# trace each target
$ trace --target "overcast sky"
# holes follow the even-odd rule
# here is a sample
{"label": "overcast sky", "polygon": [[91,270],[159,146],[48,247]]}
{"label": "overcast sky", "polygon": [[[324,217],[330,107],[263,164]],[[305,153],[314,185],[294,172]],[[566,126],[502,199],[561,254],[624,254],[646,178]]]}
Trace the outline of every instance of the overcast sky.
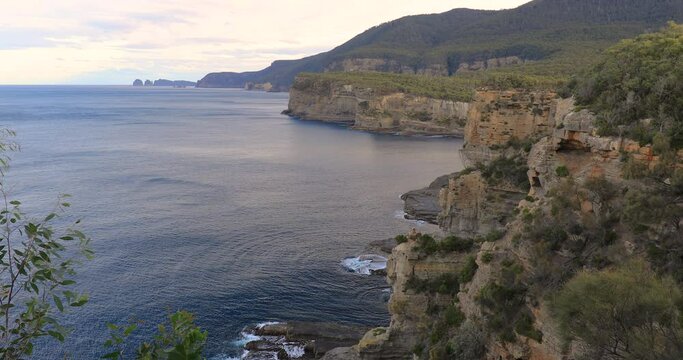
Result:
{"label": "overcast sky", "polygon": [[263,69],[276,59],[295,59],[329,50],[370,27],[407,15],[442,12],[461,7],[484,9],[514,8],[530,0],[348,0],[340,1],[318,0],[66,0],[0,0],[0,84],[130,84],[134,78],[151,79],[162,78],[196,80],[213,71],[242,71]]}

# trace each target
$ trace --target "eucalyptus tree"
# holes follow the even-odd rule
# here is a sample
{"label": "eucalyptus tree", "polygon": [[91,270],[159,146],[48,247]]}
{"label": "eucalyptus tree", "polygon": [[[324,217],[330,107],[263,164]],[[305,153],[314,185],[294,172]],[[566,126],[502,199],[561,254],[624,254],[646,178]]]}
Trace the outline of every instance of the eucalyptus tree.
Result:
{"label": "eucalyptus tree", "polygon": [[19,146],[13,141],[15,132],[5,129],[0,129],[0,356],[4,359],[20,359],[32,355],[35,340],[42,337],[50,337],[63,342],[70,330],[60,323],[60,313],[67,313],[69,309],[83,306],[88,300],[88,296],[75,290],[75,268],[84,259],[89,259],[94,255],[89,245],[91,239],[78,229],[79,219],[70,223],[62,216],[70,205],[67,201],[68,195],[59,196],[55,205],[51,212],[39,217],[25,213],[19,200],[13,198],[8,191],[6,177],[10,161],[9,153],[18,150]]}

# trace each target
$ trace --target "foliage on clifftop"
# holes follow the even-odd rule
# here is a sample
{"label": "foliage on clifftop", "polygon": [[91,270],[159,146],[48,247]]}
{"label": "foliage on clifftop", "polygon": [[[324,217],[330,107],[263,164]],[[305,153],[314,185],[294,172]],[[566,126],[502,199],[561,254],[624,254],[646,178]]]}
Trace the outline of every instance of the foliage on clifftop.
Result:
{"label": "foliage on clifftop", "polygon": [[485,88],[495,90],[502,90],[519,88],[543,90],[548,89],[554,89],[563,83],[563,78],[526,75],[509,71],[503,72],[473,72],[451,77],[433,77],[417,75],[369,72],[342,72],[320,73],[305,73],[299,74],[292,88],[301,91],[306,91],[314,88],[328,90],[346,85],[351,85],[355,88],[368,88],[379,94],[404,93],[413,95],[445,100],[468,102],[473,99],[475,90],[479,88]]}
{"label": "foliage on clifftop", "polygon": [[[628,136],[646,143],[651,142],[655,133],[664,130],[671,139],[671,145],[675,148],[683,148],[683,25],[671,24],[659,32],[639,36],[634,39],[625,40],[608,50],[600,62],[578,78],[574,91],[578,104],[587,107],[599,115],[599,123],[602,133],[610,135],[618,134],[621,126]],[[640,121],[644,119],[652,119],[649,123]]]}
{"label": "foliage on clifftop", "polygon": [[683,354],[683,334],[680,304],[683,299],[681,292],[670,277],[659,278],[649,269],[647,264],[641,261],[630,261],[616,268],[597,272],[581,272],[569,282],[552,300],[552,309],[560,324],[563,335],[572,338],[580,338],[586,343],[584,357],[594,359],[680,359]]}

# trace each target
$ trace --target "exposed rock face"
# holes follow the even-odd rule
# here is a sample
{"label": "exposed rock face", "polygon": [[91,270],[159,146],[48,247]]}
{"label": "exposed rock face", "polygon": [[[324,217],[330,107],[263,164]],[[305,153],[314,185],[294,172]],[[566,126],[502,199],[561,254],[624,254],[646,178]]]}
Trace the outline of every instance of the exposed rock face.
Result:
{"label": "exposed rock face", "polygon": [[415,74],[433,76],[448,76],[449,73],[447,64],[431,64],[423,66],[409,66],[401,63],[395,59],[367,58],[347,58],[343,60],[332,62],[325,68],[325,72],[383,72],[398,73]]}
{"label": "exposed rock face", "polygon": [[349,124],[358,129],[385,132],[395,132],[407,134],[430,134],[462,136],[469,105],[466,103],[435,99],[399,93],[385,95],[379,94],[372,89],[358,88],[351,85],[332,86],[323,83],[305,87],[305,91],[299,90],[294,86],[290,91],[290,99],[287,114],[306,120],[316,120]]}
{"label": "exposed rock face", "polygon": [[248,82],[244,85],[244,89],[250,91],[264,91],[269,92],[273,90],[273,86],[272,84],[268,82],[264,83],[258,83]]}
{"label": "exposed rock face", "polygon": [[135,79],[133,83],[133,86],[143,86],[143,83],[141,79]]}
{"label": "exposed rock face", "polygon": [[491,58],[491,59],[475,61],[468,62],[464,62],[459,64],[457,72],[474,71],[478,71],[490,69],[494,69],[507,66],[516,65],[520,65],[526,63],[527,61],[517,56],[508,56],[510,57]]}
{"label": "exposed rock face", "polygon": [[[563,117],[551,135],[542,139],[534,145],[528,157],[529,179],[532,186],[530,195],[542,195],[557,182],[558,178],[555,172],[559,166],[565,166],[576,180],[580,182],[592,177],[603,177],[612,182],[620,182],[622,178],[622,165],[620,159],[627,154],[635,160],[652,169],[660,162],[659,156],[654,155],[651,145],[642,146],[637,142],[629,139],[612,137],[599,137],[593,124],[595,117],[585,109],[578,112],[570,112]],[[683,167],[683,151],[678,151],[676,166]]]}
{"label": "exposed rock face", "polygon": [[153,86],[153,82],[151,80],[147,79],[146,81],[145,79],[144,86]]}
{"label": "exposed rock face", "polygon": [[433,320],[430,316],[428,310],[429,306],[448,306],[453,300],[451,296],[445,295],[431,296],[425,293],[417,293],[407,285],[409,280],[414,277],[425,280],[433,280],[444,274],[456,273],[464,261],[464,256],[432,256],[424,258],[415,250],[416,242],[416,235],[408,236],[408,242],[399,245],[394,248],[388,262],[387,273],[388,280],[392,287],[392,294],[389,304],[389,309],[392,315],[390,327],[386,328],[373,329],[366,334],[356,347],[361,359],[367,360],[384,359],[411,359],[413,348],[426,337]]}
{"label": "exposed rock face", "polygon": [[442,209],[438,201],[439,194],[442,188],[448,185],[450,175],[443,175],[435,180],[426,188],[411,191],[404,194],[400,197],[404,202],[404,210],[408,219],[420,220],[435,224],[438,224],[438,216]]}
{"label": "exposed rock face", "polygon": [[[512,138],[521,139],[539,137],[552,134],[557,122],[562,121],[571,108],[571,99],[558,99],[554,92],[508,91],[478,91],[475,96],[475,100],[470,104],[465,129],[465,148],[460,151],[468,164],[486,163],[502,154],[496,147],[508,143]],[[403,195],[405,212],[413,218],[438,223],[443,230],[461,236],[477,236],[503,229],[516,205],[527,195],[526,191],[507,185],[490,186],[478,170],[468,174],[455,174],[437,179],[428,188],[412,191]]]}
{"label": "exposed rock face", "polygon": [[[302,358],[311,359],[318,358],[333,349],[342,347],[348,347],[358,343],[370,328],[363,326],[353,326],[330,323],[297,322],[280,323],[268,324],[251,329],[245,330],[259,338],[246,344],[245,349],[251,351],[248,355],[255,359],[272,358],[276,353],[278,359],[287,357],[280,356],[286,345],[291,348],[298,347],[303,351]],[[331,359],[338,358],[338,352],[332,352]]]}
{"label": "exposed rock face", "polygon": [[438,218],[438,224],[443,230],[459,236],[474,237],[487,234],[493,231],[502,231],[512,214],[512,210],[516,207],[520,200],[526,196],[526,192],[511,186],[502,185],[494,186],[489,185],[479,170],[468,174],[459,174],[449,178],[448,185],[439,191],[439,204],[441,208]]}
{"label": "exposed rock face", "polygon": [[568,113],[572,105],[572,99],[559,99],[554,92],[542,91],[508,90],[510,91],[478,91],[469,109],[465,131],[465,148],[462,153],[466,161],[470,164],[481,162],[487,162],[499,154],[491,148],[507,144],[512,138],[523,139],[534,137],[539,137],[551,134],[558,120]]}

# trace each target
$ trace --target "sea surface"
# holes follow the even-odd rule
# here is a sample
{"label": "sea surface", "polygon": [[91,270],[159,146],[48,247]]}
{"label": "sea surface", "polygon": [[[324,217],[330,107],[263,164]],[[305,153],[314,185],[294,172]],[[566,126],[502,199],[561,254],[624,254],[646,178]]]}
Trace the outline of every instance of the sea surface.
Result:
{"label": "sea surface", "polygon": [[244,326],[267,321],[306,320],[375,325],[388,325],[386,281],[381,277],[350,274],[339,265],[344,257],[364,254],[367,243],[402,233],[416,226],[425,231],[436,231],[435,227],[401,219],[401,193],[425,186],[438,176],[462,168],[458,153],[463,141],[456,139],[380,135],[351,130],[340,126],[298,120],[279,114],[287,105],[287,94],[221,89],[189,89],[86,86],[4,86],[0,88],[0,126],[15,130],[22,150],[12,155],[12,166],[6,178],[12,197],[23,201],[26,211],[38,218],[50,211],[60,193],[72,194],[68,218],[82,218],[82,230],[91,237],[96,257],[78,267],[77,288],[89,292],[90,303],[64,316],[63,322],[74,329],[64,343],[46,339],[38,343],[33,359],[95,359],[105,353],[102,345],[108,334],[106,323],[142,322],[129,341],[134,344],[150,336],[156,325],[172,312],[183,308],[196,314],[197,323],[210,334],[206,350],[209,358],[226,359],[240,354],[239,333]]}

